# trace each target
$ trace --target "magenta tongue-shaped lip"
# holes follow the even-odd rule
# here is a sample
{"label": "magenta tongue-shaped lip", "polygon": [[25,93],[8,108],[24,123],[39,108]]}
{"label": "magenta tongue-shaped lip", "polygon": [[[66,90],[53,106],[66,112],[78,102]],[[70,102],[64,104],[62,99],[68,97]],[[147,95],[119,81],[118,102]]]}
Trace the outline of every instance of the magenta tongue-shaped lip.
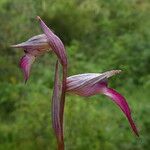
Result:
{"label": "magenta tongue-shaped lip", "polygon": [[34,62],[35,58],[33,55],[27,54],[23,56],[20,61],[20,65],[19,63],[21,69],[22,69],[24,76],[25,83],[26,83],[29,77],[32,64]]}
{"label": "magenta tongue-shaped lip", "polygon": [[131,111],[128,104],[126,100],[123,96],[113,89],[106,87],[105,87],[103,91],[103,94],[107,96],[113,100],[121,109],[123,113],[124,113],[127,118],[134,133],[138,136],[139,136],[139,134],[135,124],[133,121],[131,114]]}
{"label": "magenta tongue-shaped lip", "polygon": [[132,129],[137,136],[139,136],[137,129],[133,121],[131,116],[131,112],[128,104],[126,100],[123,96],[113,89],[109,88],[108,87],[108,78],[116,74],[122,72],[119,70],[110,70],[112,71],[108,71],[101,74],[97,73],[88,73],[76,75],[71,76],[67,78],[67,92],[69,92],[82,96],[91,96],[97,94],[103,94],[105,95],[114,101],[120,108],[123,112],[127,118],[129,122]]}

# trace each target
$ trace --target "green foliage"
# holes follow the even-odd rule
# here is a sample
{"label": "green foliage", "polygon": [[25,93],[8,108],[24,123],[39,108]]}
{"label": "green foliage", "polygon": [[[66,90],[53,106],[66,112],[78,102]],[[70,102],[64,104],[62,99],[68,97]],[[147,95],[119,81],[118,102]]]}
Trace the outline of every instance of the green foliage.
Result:
{"label": "green foliage", "polygon": [[149,148],[150,138],[149,139],[150,125],[149,113],[150,106],[148,101],[150,84],[150,66],[150,52],[149,50],[150,32],[149,28],[150,24],[149,12],[150,6],[149,0],[115,0],[117,1],[109,0],[43,0],[44,1],[36,0],[0,0],[0,16],[1,20],[0,29],[0,95],[0,150],[6,149],[7,150],[47,150],[56,149],[56,143],[51,124],[50,104],[52,92],[55,57],[53,54],[47,54],[38,59],[33,65],[30,79],[25,86],[22,81],[22,74],[18,67],[18,62],[24,51],[10,48],[10,44],[15,44],[26,40],[32,36],[41,33],[39,26],[35,18],[36,15],[40,15],[57,35],[59,35],[65,44],[69,60],[69,75],[87,72],[101,72],[113,69],[122,69],[124,73],[113,78],[110,84],[123,94],[127,99],[132,108],[133,114],[141,135],[140,139],[136,139],[130,132],[128,123],[118,109],[109,100],[104,97],[99,95],[85,99],[77,96],[67,95],[65,115],[65,133],[66,149],[71,150],[117,150],[121,149],[128,150],[144,150]]}

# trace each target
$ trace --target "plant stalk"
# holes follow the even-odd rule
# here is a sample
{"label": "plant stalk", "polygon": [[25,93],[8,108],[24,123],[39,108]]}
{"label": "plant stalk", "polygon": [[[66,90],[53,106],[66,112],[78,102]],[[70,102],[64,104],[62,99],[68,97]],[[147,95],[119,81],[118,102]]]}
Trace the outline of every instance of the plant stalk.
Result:
{"label": "plant stalk", "polygon": [[[63,65],[63,70],[62,85],[62,91],[61,95],[60,108],[60,119],[61,133],[61,141],[62,141],[61,145],[61,149],[58,150],[64,150],[64,130],[63,126],[64,118],[64,114],[65,100],[66,87],[67,73],[67,65],[65,65],[64,67]],[[62,147],[63,145],[63,149]]]}

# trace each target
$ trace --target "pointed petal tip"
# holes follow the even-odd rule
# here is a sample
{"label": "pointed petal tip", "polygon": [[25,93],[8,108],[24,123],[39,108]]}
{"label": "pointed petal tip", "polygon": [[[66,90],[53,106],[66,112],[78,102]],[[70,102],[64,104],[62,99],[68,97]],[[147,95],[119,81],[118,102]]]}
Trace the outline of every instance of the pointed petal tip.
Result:
{"label": "pointed petal tip", "polygon": [[135,132],[134,132],[137,137],[140,138],[140,136],[138,130]]}
{"label": "pointed petal tip", "polygon": [[19,47],[17,46],[19,45],[10,45],[10,47],[15,48]]}
{"label": "pointed petal tip", "polygon": [[109,70],[111,71],[107,71],[102,74],[105,74],[107,78],[109,78],[113,76],[122,72],[121,70]]}
{"label": "pointed petal tip", "polygon": [[116,73],[121,73],[123,71],[121,70],[116,70],[115,69]]}
{"label": "pointed petal tip", "polygon": [[118,74],[122,72],[122,70],[112,70],[112,72],[111,70],[112,74],[115,74],[113,75]]}
{"label": "pointed petal tip", "polygon": [[130,117],[132,116],[127,116],[128,120],[133,131],[136,136],[139,137],[139,133],[137,128],[132,118]]}
{"label": "pointed petal tip", "polygon": [[28,79],[28,78],[24,79],[24,83],[26,86]]}
{"label": "pointed petal tip", "polygon": [[14,45],[12,45],[9,47],[16,48],[24,48],[22,47],[26,45],[26,42],[22,42],[22,43]]}
{"label": "pointed petal tip", "polygon": [[40,16],[36,16],[36,18],[39,22],[41,20]]}

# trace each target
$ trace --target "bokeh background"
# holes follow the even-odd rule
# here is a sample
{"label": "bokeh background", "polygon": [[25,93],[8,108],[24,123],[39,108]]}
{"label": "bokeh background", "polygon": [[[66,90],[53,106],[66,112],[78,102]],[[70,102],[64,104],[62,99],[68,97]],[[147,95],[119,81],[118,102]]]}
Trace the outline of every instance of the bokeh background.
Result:
{"label": "bokeh background", "polygon": [[132,109],[132,114],[135,121],[140,132],[140,138],[136,138],[131,131],[128,123],[123,114],[112,101],[108,100],[105,96],[99,95],[88,98],[84,98],[77,96],[67,95],[66,99],[65,116],[65,138],[66,150],[126,150],[148,150],[150,146],[150,105],[149,101],[150,93],[150,0],[54,0],[0,0],[0,99],[0,150],[56,150],[56,142],[51,123],[51,98],[52,94],[55,57],[52,53],[48,53],[38,59],[33,65],[30,79],[24,86],[22,73],[18,66],[19,59],[23,54],[23,50],[10,48],[10,44],[16,44],[22,42],[35,35],[42,33],[38,23],[35,18],[38,14],[44,20],[51,29],[61,38],[65,45],[69,59],[69,75],[87,72],[102,72],[113,69],[120,69],[124,71],[121,74],[110,79],[109,84],[125,96],[129,103]]}

